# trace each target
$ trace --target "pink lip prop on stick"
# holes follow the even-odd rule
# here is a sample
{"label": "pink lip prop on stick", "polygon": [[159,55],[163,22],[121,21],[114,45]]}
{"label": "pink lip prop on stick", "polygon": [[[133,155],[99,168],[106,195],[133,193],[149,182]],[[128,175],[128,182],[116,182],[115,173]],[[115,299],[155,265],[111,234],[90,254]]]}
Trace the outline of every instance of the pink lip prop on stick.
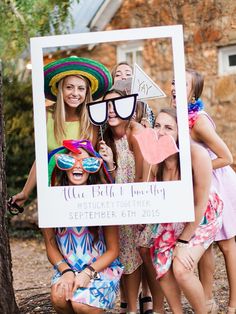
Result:
{"label": "pink lip prop on stick", "polygon": [[159,163],[163,161],[170,156],[178,152],[179,151],[174,140],[172,136],[167,135],[163,135],[159,139],[155,130],[151,128],[145,128],[144,130],[139,133],[135,135],[134,135],[139,145],[142,154],[144,159],[151,165],[154,165]]}

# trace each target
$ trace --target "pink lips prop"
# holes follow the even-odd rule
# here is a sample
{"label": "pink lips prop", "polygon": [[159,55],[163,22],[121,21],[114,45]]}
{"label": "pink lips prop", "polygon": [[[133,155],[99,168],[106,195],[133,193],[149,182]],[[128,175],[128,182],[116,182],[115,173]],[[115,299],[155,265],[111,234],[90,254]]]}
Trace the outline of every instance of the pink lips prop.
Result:
{"label": "pink lips prop", "polygon": [[163,161],[170,156],[178,152],[179,152],[178,148],[172,136],[167,135],[163,135],[159,139],[155,130],[151,128],[145,128],[144,130],[139,133],[135,135],[134,135],[139,145],[142,154],[144,159],[150,164],[152,165],[157,164]]}

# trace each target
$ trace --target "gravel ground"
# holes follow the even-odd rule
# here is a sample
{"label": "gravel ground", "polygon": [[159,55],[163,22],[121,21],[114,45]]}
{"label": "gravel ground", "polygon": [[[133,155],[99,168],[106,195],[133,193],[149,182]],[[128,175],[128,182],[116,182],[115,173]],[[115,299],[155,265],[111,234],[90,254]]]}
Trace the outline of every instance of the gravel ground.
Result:
{"label": "gravel ground", "polygon": [[[45,253],[45,247],[42,239],[31,239],[11,238],[10,242],[11,248],[13,267],[14,286],[16,299],[22,314],[45,313],[55,313],[51,307],[49,295],[50,287],[50,279],[52,274],[52,270]],[[224,261],[222,255],[217,246],[214,247],[216,258],[216,265],[214,291],[216,301],[219,305],[220,309],[218,313],[226,313],[228,294],[228,286],[225,269]],[[184,298],[183,299],[184,313],[193,313],[193,312]],[[119,297],[118,295],[115,309],[111,313],[119,313]],[[166,304],[166,312],[169,313],[168,308]]]}

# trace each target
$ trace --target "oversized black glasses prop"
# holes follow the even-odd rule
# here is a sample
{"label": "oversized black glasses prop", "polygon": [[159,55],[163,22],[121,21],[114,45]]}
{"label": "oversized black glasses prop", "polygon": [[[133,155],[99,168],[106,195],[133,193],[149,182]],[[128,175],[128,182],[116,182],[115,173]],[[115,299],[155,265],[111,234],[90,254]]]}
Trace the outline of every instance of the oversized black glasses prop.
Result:
{"label": "oversized black glasses prop", "polygon": [[14,215],[18,215],[19,213],[23,213],[24,209],[24,208],[20,206],[16,203],[12,201],[12,197],[11,196],[7,203],[7,207],[9,212],[10,212],[10,214]]}
{"label": "oversized black glasses prop", "polygon": [[88,102],[87,106],[89,117],[91,121],[93,124],[101,127],[107,120],[108,118],[108,108],[110,102],[113,105],[114,111],[119,118],[125,120],[127,120],[131,118],[135,111],[136,105],[136,101],[138,94],[133,94],[131,95],[123,96],[105,100],[100,100],[102,101],[89,103]]}

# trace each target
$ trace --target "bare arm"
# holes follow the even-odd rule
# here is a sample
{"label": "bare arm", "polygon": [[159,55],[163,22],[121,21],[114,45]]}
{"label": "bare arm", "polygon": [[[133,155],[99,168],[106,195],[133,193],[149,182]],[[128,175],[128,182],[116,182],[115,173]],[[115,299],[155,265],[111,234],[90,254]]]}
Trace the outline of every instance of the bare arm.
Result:
{"label": "bare arm", "polygon": [[[193,173],[194,204],[195,220],[192,222],[187,223],[182,233],[178,238],[182,240],[189,241],[194,234],[202,219],[206,210],[208,202],[210,190],[212,173],[212,164],[209,156],[206,150],[202,147],[194,143],[191,148],[192,165]],[[185,247],[180,247],[176,245],[173,256],[179,259],[179,260],[184,266],[188,270],[193,270],[195,263],[195,258],[193,257],[191,248],[189,248],[187,243]]]}
{"label": "bare arm", "polygon": [[[54,229],[52,228],[43,228],[42,231],[44,238],[46,249],[48,259],[51,264],[54,265],[56,264],[64,258],[59,249],[56,241]],[[58,266],[58,270],[61,272],[65,269],[69,268],[68,264],[64,263],[63,263]]]}
{"label": "bare arm", "polygon": [[142,182],[143,172],[142,167],[143,169],[143,157],[138,143],[134,135],[137,134],[143,130],[144,128],[142,125],[136,122],[132,121],[130,124],[130,129],[127,133],[127,137],[129,144],[130,150],[133,152],[135,161],[135,182]]}
{"label": "bare arm", "polygon": [[[116,166],[114,162],[112,149],[107,145],[106,145],[105,141],[100,141],[99,144],[99,153],[104,161],[106,162],[108,169],[109,172],[113,180],[115,180],[116,172]],[[107,183],[104,177],[104,174],[101,174],[101,179],[103,183]]]}
{"label": "bare arm", "polygon": [[216,154],[217,158],[213,160],[212,159],[212,163],[213,169],[215,169],[229,165],[233,162],[232,154],[231,153],[227,146],[224,142],[218,135],[212,125],[209,119],[203,114],[201,114],[194,125],[194,126],[191,132],[191,137],[198,142],[204,143],[207,147],[208,147]]}
{"label": "bare arm", "polygon": [[[56,265],[59,261],[64,261],[58,265],[57,268],[60,272],[64,272],[62,271],[70,268],[69,265],[62,259],[64,258],[60,251],[56,242],[54,230],[53,228],[43,228],[42,231],[44,238],[48,259],[52,265]],[[75,277],[74,272],[70,271],[62,275],[61,276],[59,280],[55,283],[56,290],[61,297],[63,297],[67,300],[71,299],[72,297]]]}
{"label": "bare arm", "polygon": [[[13,196],[12,197],[12,201],[17,203],[19,205],[23,205],[24,203],[29,197],[33,190],[36,186],[36,162],[35,160],[28,175],[27,181],[26,182],[21,192]],[[46,107],[46,120],[48,120],[49,108],[51,108],[52,107],[48,107],[47,109]]]}
{"label": "bare arm", "polygon": [[103,229],[104,237],[106,245],[106,252],[101,256],[93,263],[90,265],[98,272],[103,270],[106,268],[118,257],[119,253],[119,248],[118,231],[118,227],[116,226],[104,226]]}
{"label": "bare arm", "polygon": [[211,161],[207,152],[205,149],[194,143],[191,148],[191,152],[193,175],[193,181],[194,203],[195,221],[187,223],[182,233],[179,238],[189,241],[194,234],[194,233],[202,219],[207,207],[209,196],[211,183],[212,173],[212,168]]}
{"label": "bare arm", "polygon": [[[119,251],[118,231],[118,227],[114,226],[104,226],[103,229],[105,242],[106,244],[106,252],[101,256],[93,263],[91,265],[96,272],[100,272],[106,268],[118,257]],[[85,270],[81,272],[76,276],[75,277],[75,281],[73,291],[74,291],[79,287],[86,287],[89,285],[90,279],[90,274],[87,274],[87,270],[85,268]]]}
{"label": "bare arm", "polygon": [[143,172],[142,168],[143,166],[143,157],[140,150],[137,140],[132,136],[132,150],[134,155],[135,161],[135,182],[142,182]]}
{"label": "bare arm", "polygon": [[142,175],[143,182],[151,182],[156,180],[155,176],[157,169],[157,165],[150,165],[147,161],[143,160],[143,177]]}
{"label": "bare arm", "polygon": [[29,197],[33,190],[36,186],[36,163],[34,160],[34,162],[29,173],[27,180],[21,192],[13,196],[12,197],[12,201],[17,203],[18,205],[22,205]]}

